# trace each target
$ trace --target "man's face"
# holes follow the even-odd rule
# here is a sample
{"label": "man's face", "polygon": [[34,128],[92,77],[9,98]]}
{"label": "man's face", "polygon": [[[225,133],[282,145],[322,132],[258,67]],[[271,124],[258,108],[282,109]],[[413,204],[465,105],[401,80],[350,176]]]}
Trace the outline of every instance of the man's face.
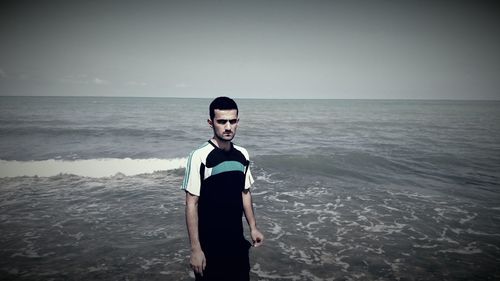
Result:
{"label": "man's face", "polygon": [[237,109],[227,110],[221,110],[215,109],[214,111],[215,115],[213,120],[208,120],[208,122],[212,127],[214,131],[214,134],[216,138],[222,141],[231,141],[234,137],[236,133],[236,128],[237,130],[239,119],[238,121]]}

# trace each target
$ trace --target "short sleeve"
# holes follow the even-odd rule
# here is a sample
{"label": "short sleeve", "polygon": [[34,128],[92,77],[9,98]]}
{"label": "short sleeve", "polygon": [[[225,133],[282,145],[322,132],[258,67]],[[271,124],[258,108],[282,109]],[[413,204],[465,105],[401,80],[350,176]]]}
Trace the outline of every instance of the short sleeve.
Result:
{"label": "short sleeve", "polygon": [[248,189],[251,188],[254,182],[250,169],[250,159],[249,154],[247,150],[241,147],[238,147],[243,154],[247,161],[247,167],[245,173],[245,184],[244,189]]}
{"label": "short sleeve", "polygon": [[184,179],[181,188],[183,190],[197,196],[200,196],[201,182],[200,175],[199,173],[201,164],[201,160],[195,151],[193,151],[188,158],[187,164],[186,166]]}
{"label": "short sleeve", "polygon": [[245,179],[245,189],[249,189],[252,186],[254,182],[254,180],[251,173],[250,168],[251,167],[248,167],[246,172]]}

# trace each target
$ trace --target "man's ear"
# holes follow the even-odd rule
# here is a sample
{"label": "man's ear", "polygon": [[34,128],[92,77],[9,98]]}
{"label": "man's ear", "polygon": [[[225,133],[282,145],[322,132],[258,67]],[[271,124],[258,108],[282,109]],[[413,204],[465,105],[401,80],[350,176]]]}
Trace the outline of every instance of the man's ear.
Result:
{"label": "man's ear", "polygon": [[213,127],[213,121],[211,119],[207,119],[207,122],[212,129]]}

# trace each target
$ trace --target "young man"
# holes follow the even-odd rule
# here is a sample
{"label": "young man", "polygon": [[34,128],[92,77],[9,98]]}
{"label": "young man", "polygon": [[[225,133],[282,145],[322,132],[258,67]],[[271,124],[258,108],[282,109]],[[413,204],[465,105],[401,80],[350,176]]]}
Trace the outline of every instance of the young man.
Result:
{"label": "young man", "polygon": [[190,264],[195,273],[196,280],[229,280],[234,281],[249,280],[249,249],[252,245],[244,238],[242,218],[243,213],[249,226],[254,247],[260,246],[264,238],[261,232],[257,229],[250,190],[253,180],[250,172],[248,152],[243,148],[235,145],[231,142],[235,135],[239,120],[237,104],[231,99],[226,97],[218,97],[210,103],[208,124],[213,130],[214,136],[201,147],[191,153],[189,157],[182,189],[186,191],[186,220],[191,247],[191,253]]}

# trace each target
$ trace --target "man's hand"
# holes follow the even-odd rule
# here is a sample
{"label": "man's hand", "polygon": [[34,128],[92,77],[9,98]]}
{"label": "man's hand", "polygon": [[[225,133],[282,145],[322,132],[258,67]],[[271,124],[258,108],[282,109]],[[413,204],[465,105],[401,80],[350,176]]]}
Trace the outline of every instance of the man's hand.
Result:
{"label": "man's hand", "polygon": [[253,246],[256,247],[260,247],[258,246],[262,245],[264,238],[263,234],[257,229],[256,228],[251,230],[251,237],[253,242]]}
{"label": "man's hand", "polygon": [[191,253],[190,264],[195,273],[200,275],[203,276],[203,272],[205,269],[206,265],[206,261],[205,256],[202,250],[201,249],[199,250],[193,250]]}

